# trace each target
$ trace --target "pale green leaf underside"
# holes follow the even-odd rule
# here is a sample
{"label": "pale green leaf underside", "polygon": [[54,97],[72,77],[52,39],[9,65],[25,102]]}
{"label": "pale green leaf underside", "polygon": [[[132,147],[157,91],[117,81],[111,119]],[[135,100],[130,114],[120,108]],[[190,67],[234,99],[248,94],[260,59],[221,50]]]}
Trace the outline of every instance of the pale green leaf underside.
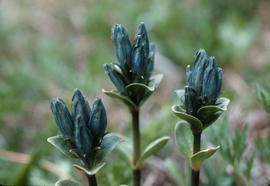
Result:
{"label": "pale green leaf underside", "polygon": [[75,154],[71,152],[72,147],[73,148],[67,140],[63,140],[65,139],[61,136],[52,136],[54,137],[50,137],[46,140],[50,143],[55,147],[61,152],[67,156],[71,158],[77,158],[79,157],[75,155]]}
{"label": "pale green leaf underside", "polygon": [[169,136],[165,136],[160,138],[159,138],[149,144],[144,151],[139,159],[136,164],[135,169],[140,168],[142,165],[143,161],[152,155],[156,153],[164,147],[170,138]]}
{"label": "pale green leaf underside", "polygon": [[192,166],[191,166],[193,170],[197,171],[198,170],[199,170],[201,165],[203,161],[211,157],[220,147],[221,146],[216,146],[218,147],[209,148],[196,153],[193,155],[192,155],[190,159],[191,161]]}
{"label": "pale green leaf underside", "polygon": [[188,161],[190,161],[189,160],[193,153],[193,135],[188,125],[184,122],[180,122],[176,124],[174,132],[175,132],[175,138],[176,144],[179,150],[184,156]]}
{"label": "pale green leaf underside", "polygon": [[84,185],[75,180],[65,179],[60,179],[62,180],[58,180],[55,184],[55,186],[82,186]]}
{"label": "pale green leaf underside", "polygon": [[131,166],[132,166],[132,160],[133,152],[132,141],[128,138],[125,136],[120,135],[122,134],[115,134],[118,135],[122,140],[123,138],[123,142],[120,143],[117,147],[118,150],[124,154],[129,161]]}

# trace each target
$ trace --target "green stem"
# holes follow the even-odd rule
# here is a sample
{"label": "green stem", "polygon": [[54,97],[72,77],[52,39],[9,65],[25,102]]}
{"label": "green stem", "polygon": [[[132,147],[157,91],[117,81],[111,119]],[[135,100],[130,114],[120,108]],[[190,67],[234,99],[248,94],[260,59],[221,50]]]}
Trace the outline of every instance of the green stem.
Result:
{"label": "green stem", "polygon": [[90,175],[86,174],[88,181],[88,185],[91,186],[97,186],[97,182],[96,177],[95,175]]}
{"label": "green stem", "polygon": [[[193,154],[194,154],[200,151],[201,135],[201,133],[194,135],[193,148]],[[199,180],[200,170],[196,171],[192,169],[192,176],[191,178],[192,186],[199,186]]]}
{"label": "green stem", "polygon": [[[134,110],[130,112],[132,113],[132,118],[133,134],[133,166],[135,167],[135,166],[137,162],[140,157],[140,136],[139,119],[139,112],[138,110]],[[134,168],[133,169],[133,178],[134,186],[140,186],[141,172],[139,168]]]}

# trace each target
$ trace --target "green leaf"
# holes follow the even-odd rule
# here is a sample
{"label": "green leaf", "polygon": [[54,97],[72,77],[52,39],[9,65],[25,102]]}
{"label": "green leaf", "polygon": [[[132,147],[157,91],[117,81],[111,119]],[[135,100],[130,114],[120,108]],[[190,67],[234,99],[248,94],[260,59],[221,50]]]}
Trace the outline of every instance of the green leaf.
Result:
{"label": "green leaf", "polygon": [[180,122],[176,124],[174,132],[175,132],[175,137],[176,145],[177,145],[180,152],[182,153],[189,163],[190,163],[190,157],[192,156],[193,152],[193,135],[188,125],[184,122]]}
{"label": "green leaf", "polygon": [[195,117],[184,112],[182,110],[179,105],[175,105],[172,107],[172,111],[173,111],[175,115],[184,120],[191,125],[190,126],[190,127],[193,133],[196,134],[201,132],[203,127],[203,125],[201,121]]}
{"label": "green leaf", "polygon": [[195,154],[191,156],[191,166],[193,170],[197,171],[199,170],[201,165],[203,161],[211,157],[220,147],[221,146],[216,146],[218,147],[210,148],[206,149],[196,153]]}
{"label": "green leaf", "polygon": [[62,180],[58,180],[55,184],[55,186],[82,186],[84,185],[78,182],[78,181],[67,179],[60,179]]}
{"label": "green leaf", "polygon": [[185,95],[184,97],[185,93],[185,90],[183,89],[179,89],[181,90],[176,90],[175,93],[176,93],[178,98],[179,98],[180,102],[180,105],[184,105],[185,103]]}
{"label": "green leaf", "polygon": [[139,106],[142,106],[143,104],[156,89],[159,85],[163,77],[163,75],[162,74],[158,74],[156,75],[151,77],[149,81],[148,85],[147,85],[140,83],[132,83],[126,86],[126,90],[127,88],[128,92],[131,92],[136,95],[141,95],[142,99],[140,102]]}
{"label": "green leaf", "polygon": [[72,153],[72,149],[73,149],[75,148],[71,145],[70,141],[66,140],[61,136],[52,136],[54,137],[50,137],[46,140],[50,143],[64,154],[69,157],[72,158],[80,158],[74,153]]}
{"label": "green leaf", "polygon": [[157,139],[149,144],[146,148],[137,162],[135,166],[135,169],[137,169],[141,167],[144,160],[151,156],[152,155],[156,153],[164,147],[170,138],[169,136],[166,136],[162,137],[158,139]]}
{"label": "green leaf", "polygon": [[200,108],[197,113],[198,113],[198,118],[203,124],[203,129],[207,128],[209,126],[218,119],[223,112],[227,110],[227,107],[230,101],[229,99],[225,98],[219,98],[216,103],[217,103],[217,105],[213,105],[205,106]]}
{"label": "green leaf", "polygon": [[107,95],[113,98],[119,99],[120,100],[130,108],[135,109],[135,110],[138,109],[136,104],[128,97],[119,93],[119,92],[115,90],[107,91],[103,89],[102,91]]}
{"label": "green leaf", "polygon": [[121,137],[122,140],[123,138],[123,142],[120,143],[117,147],[118,150],[124,154],[129,161],[131,166],[132,166],[132,163],[133,149],[131,140],[128,137],[124,136],[120,135],[122,134],[116,134],[120,137]]}
{"label": "green leaf", "polygon": [[93,165],[91,169],[86,168],[84,165],[73,164],[74,167],[85,172],[85,173],[89,175],[93,175],[97,174],[97,173],[101,168],[105,166],[106,163],[104,162],[99,163],[101,164],[95,164],[94,167]]}
{"label": "green leaf", "polygon": [[111,151],[115,149],[117,145],[123,141],[119,136],[112,134],[114,133],[110,133],[104,136],[100,146],[100,150],[97,153],[97,154],[95,158],[95,164],[98,164],[102,162],[108,156]]}

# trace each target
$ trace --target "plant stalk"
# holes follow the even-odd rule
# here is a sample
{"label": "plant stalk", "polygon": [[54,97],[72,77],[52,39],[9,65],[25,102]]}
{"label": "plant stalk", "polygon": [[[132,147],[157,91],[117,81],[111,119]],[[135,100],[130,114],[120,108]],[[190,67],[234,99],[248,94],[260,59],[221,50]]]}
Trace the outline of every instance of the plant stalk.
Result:
{"label": "plant stalk", "polygon": [[90,175],[86,174],[88,181],[88,185],[91,186],[97,186],[97,182],[96,177],[95,175]]}
{"label": "plant stalk", "polygon": [[[139,110],[134,110],[130,112],[132,113],[132,118],[133,134],[133,166],[135,167],[135,166],[137,162],[140,157],[140,136],[139,119]],[[134,186],[140,186],[141,172],[141,170],[139,168],[133,168],[133,178]]]}
{"label": "plant stalk", "polygon": [[[193,148],[193,154],[194,154],[200,151],[201,135],[201,133],[194,135]],[[200,170],[196,171],[192,169],[192,176],[191,178],[192,186],[199,186],[199,180]]]}

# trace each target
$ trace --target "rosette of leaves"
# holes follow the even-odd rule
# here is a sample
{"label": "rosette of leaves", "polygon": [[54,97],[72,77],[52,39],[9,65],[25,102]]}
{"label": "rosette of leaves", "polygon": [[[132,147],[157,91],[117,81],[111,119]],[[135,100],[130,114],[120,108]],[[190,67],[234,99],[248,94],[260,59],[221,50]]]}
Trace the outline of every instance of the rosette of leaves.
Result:
{"label": "rosette of leaves", "polygon": [[158,86],[163,76],[160,74],[151,77],[153,70],[154,66],[154,62],[155,48],[154,44],[150,43],[147,35],[147,31],[144,23],[141,23],[138,28],[135,37],[133,45],[130,42],[127,29],[120,24],[113,25],[112,31],[111,38],[113,42],[115,54],[117,58],[119,63],[104,64],[104,68],[109,77],[115,86],[116,90],[109,91],[103,90],[103,92],[109,96],[119,99],[125,103],[130,109],[134,110],[138,110],[140,106],[144,103],[155,90]]}
{"label": "rosette of leaves", "polygon": [[208,149],[192,153],[192,149],[195,149],[193,144],[195,139],[196,138],[192,139],[192,135],[195,136],[199,136],[200,141],[200,136],[203,130],[215,122],[223,112],[227,110],[227,107],[229,103],[229,99],[223,97],[219,98],[221,88],[222,80],[222,69],[217,67],[216,59],[213,57],[208,57],[204,49],[200,49],[196,54],[193,69],[189,66],[187,66],[185,85],[185,89],[176,91],[180,101],[180,105],[175,105],[171,108],[174,114],[189,124],[191,131],[187,135],[186,127],[182,124],[178,124],[175,129],[176,139],[179,149],[184,155],[188,160],[193,170],[199,170],[201,162],[205,159],[210,157],[218,148],[218,147]]}
{"label": "rosette of leaves", "polygon": [[105,132],[107,125],[107,118],[105,109],[103,104],[100,98],[97,98],[94,102],[91,110],[88,102],[79,90],[75,88],[72,100],[72,113],[71,115],[67,107],[61,98],[56,98],[52,100],[51,105],[51,109],[58,127],[61,135],[55,136],[48,138],[48,142],[50,143],[63,153],[74,160],[75,163],[74,166],[79,169],[84,171],[88,175],[95,175],[105,164],[105,158],[116,146],[121,140],[119,137]]}

